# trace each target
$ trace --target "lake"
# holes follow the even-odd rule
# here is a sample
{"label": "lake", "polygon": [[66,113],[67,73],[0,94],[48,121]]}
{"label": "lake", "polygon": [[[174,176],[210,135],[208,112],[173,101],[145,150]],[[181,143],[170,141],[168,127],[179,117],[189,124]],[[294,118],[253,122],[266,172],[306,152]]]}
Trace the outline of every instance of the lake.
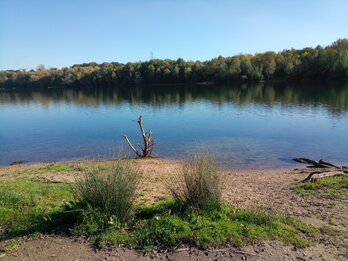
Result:
{"label": "lake", "polygon": [[145,130],[151,129],[157,140],[156,152],[160,157],[174,159],[183,159],[196,148],[202,146],[213,151],[224,168],[251,170],[289,169],[299,166],[290,160],[295,157],[306,157],[318,160],[322,158],[335,163],[348,164],[348,83],[335,83],[270,83],[224,85],[162,86],[126,87],[98,89],[49,89],[41,91],[23,92],[0,92],[0,165],[7,165],[16,160],[23,160],[27,162],[106,158],[121,152],[133,156],[121,135],[126,133],[131,141],[141,141],[138,125],[134,121],[142,112]]}

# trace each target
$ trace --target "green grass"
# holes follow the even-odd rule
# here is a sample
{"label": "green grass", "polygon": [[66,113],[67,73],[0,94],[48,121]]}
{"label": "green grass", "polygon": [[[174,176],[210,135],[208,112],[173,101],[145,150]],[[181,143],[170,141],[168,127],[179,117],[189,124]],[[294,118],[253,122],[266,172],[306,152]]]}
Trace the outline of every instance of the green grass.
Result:
{"label": "green grass", "polygon": [[296,184],[291,188],[293,189],[297,192],[304,195],[313,195],[336,196],[347,195],[348,193],[348,175],[339,175],[341,176],[336,176],[323,178],[318,180],[314,183],[310,182]]}
{"label": "green grass", "polygon": [[67,201],[72,200],[72,195],[70,191],[71,185],[59,183],[48,183],[43,181],[23,178],[14,180],[4,181],[0,182],[0,228],[5,232],[0,237],[1,238],[8,238],[28,233],[39,232],[45,231],[58,218],[57,214],[62,210],[61,206]]}
{"label": "green grass", "polygon": [[45,166],[39,169],[40,172],[51,172],[55,171],[60,172],[67,171],[78,170],[78,168],[68,164],[63,163],[63,164],[50,163]]}
{"label": "green grass", "polygon": [[[2,233],[0,240],[15,238],[19,238],[24,235],[46,232],[51,229],[60,230],[62,224],[70,224],[71,231],[74,235],[88,239],[101,247],[108,245],[116,246],[123,245],[130,246],[147,252],[153,250],[170,249],[182,244],[186,244],[204,249],[216,246],[233,244],[239,246],[251,244],[265,240],[280,240],[287,244],[291,244],[303,247],[310,245],[309,238],[316,236],[317,231],[313,226],[305,224],[297,219],[281,214],[267,214],[261,211],[241,209],[224,204],[206,204],[198,210],[188,204],[184,205],[173,200],[164,202],[151,206],[137,206],[134,211],[132,217],[124,221],[118,219],[93,208],[89,208],[83,211],[74,211],[81,207],[80,203],[73,203],[72,185],[59,183],[48,183],[38,179],[21,178],[14,180],[0,182],[0,224]],[[9,241],[8,247],[12,248],[13,241]],[[68,213],[68,205],[72,211]]]}
{"label": "green grass", "polygon": [[191,207],[181,205],[176,201],[167,201],[151,206],[139,206],[136,210],[135,217],[127,223],[119,224],[121,223],[111,224],[98,230],[98,221],[95,222],[91,234],[91,218],[89,217],[87,223],[82,222],[75,231],[75,234],[90,238],[98,243],[101,247],[107,244],[117,246],[121,244],[129,245],[133,247],[144,251],[148,251],[173,248],[181,244],[187,244],[204,249],[223,245],[232,244],[238,246],[242,246],[265,240],[280,240],[287,244],[292,244],[301,247],[305,247],[311,245],[306,237],[313,237],[317,235],[317,231],[315,227],[306,224],[294,218],[279,214],[270,215],[260,211],[250,210],[245,210],[224,204],[219,207],[215,205],[207,206],[199,211]]}
{"label": "green grass", "polygon": [[75,164],[61,163],[47,163],[45,166],[37,168],[31,169],[19,170],[9,173],[4,173],[0,176],[14,176],[19,177],[22,175],[29,175],[42,174],[56,172],[67,172],[82,171],[85,169],[79,165]]}

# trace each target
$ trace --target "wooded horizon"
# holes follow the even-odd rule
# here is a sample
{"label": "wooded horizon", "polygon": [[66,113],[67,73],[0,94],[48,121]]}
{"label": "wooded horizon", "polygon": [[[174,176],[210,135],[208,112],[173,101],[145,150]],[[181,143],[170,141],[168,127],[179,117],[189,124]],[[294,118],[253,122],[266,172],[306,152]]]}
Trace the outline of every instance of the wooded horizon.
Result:
{"label": "wooded horizon", "polygon": [[327,47],[318,46],[314,48],[292,49],[277,52],[269,51],[264,53],[248,54],[242,54],[229,57],[220,57],[205,61],[186,61],[180,58],[176,60],[164,59],[154,59],[142,62],[132,62],[125,64],[115,62],[98,64],[94,62],[79,64],[59,69],[55,68],[46,69],[44,65],[39,65],[36,70],[6,70],[0,71],[0,88],[11,89],[45,88],[59,86],[81,87],[86,86],[104,86],[154,84],[176,84],[206,82],[224,83],[242,81],[292,80],[313,79],[348,79],[348,39],[339,39]]}

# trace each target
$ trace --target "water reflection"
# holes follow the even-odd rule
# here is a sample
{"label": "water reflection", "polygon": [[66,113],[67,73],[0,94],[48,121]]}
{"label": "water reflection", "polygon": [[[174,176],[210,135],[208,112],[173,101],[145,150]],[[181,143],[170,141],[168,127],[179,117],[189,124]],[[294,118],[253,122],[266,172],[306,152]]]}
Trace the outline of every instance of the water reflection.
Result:
{"label": "water reflection", "polygon": [[233,103],[239,106],[247,105],[253,103],[271,106],[275,104],[317,107],[325,107],[330,113],[339,114],[348,110],[348,83],[339,83],[271,83],[245,84],[225,86],[218,86],[214,85],[204,86],[153,86],[88,89],[51,89],[43,91],[27,92],[8,92],[0,93],[0,103],[18,103],[22,104],[34,102],[46,105],[59,102],[71,103],[92,106],[97,106],[109,104],[118,104],[126,102],[130,104],[148,104],[152,106],[165,106],[173,104],[180,105],[201,100],[205,100],[221,106],[226,103]]}

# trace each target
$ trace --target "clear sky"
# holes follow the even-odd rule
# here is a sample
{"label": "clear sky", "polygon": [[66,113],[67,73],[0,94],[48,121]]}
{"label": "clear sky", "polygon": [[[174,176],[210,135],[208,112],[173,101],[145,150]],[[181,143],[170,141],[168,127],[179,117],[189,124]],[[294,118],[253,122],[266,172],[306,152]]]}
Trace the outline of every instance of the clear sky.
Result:
{"label": "clear sky", "polygon": [[13,69],[36,68],[40,63],[49,67],[62,67],[85,62],[107,62],[116,61],[121,62],[150,60],[152,51],[154,58],[167,58],[176,59],[180,57],[189,60],[206,60],[220,55],[229,56],[241,53],[255,53],[270,50],[279,51],[292,48],[314,47],[318,45],[327,45],[340,38],[348,38],[348,0],[196,0],[130,0],[126,1],[108,0],[61,0],[57,1],[39,0],[0,0],[0,69]]}

